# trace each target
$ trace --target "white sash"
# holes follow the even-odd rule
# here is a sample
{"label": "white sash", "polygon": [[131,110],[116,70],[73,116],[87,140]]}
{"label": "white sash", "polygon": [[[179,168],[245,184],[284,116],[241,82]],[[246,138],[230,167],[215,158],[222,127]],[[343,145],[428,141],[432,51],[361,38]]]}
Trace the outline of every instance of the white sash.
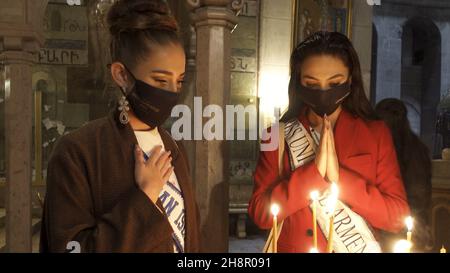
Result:
{"label": "white sash", "polygon": [[[338,200],[336,207],[334,218],[333,250],[337,253],[380,253],[381,249],[370,228],[362,217],[353,211],[346,205],[342,202]],[[289,149],[289,156],[291,168],[293,170],[309,162],[315,158],[315,154],[319,143],[313,140],[311,136],[303,125],[297,119],[285,124],[285,139]],[[330,216],[326,212],[326,201],[330,190],[326,190],[318,200],[317,213],[317,221],[326,238],[329,238],[329,228]]]}

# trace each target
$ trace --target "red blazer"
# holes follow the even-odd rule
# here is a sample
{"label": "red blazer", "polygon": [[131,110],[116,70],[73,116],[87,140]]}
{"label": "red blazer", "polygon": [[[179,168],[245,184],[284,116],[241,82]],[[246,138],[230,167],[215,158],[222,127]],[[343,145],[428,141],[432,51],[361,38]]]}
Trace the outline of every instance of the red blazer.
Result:
{"label": "red blazer", "polygon": [[[357,213],[365,219],[372,228],[393,232],[398,232],[404,228],[404,219],[409,213],[409,208],[390,131],[382,121],[365,121],[343,110],[339,116],[334,129],[335,145],[340,165],[339,198]],[[288,148],[285,143],[284,164],[284,171],[285,177],[278,179],[278,150],[261,152],[254,175],[254,191],[249,204],[249,215],[260,228],[267,229],[272,227],[272,217],[270,213],[270,203],[276,203],[280,205],[279,220],[285,220],[278,242],[278,252],[308,252],[313,245],[312,230],[312,213],[309,207],[309,195],[312,190],[324,191],[329,185],[320,175],[313,160],[291,172],[289,164]],[[318,226],[318,247],[320,252],[325,252],[327,241]],[[299,119],[305,127],[309,130],[309,122],[303,114]]]}

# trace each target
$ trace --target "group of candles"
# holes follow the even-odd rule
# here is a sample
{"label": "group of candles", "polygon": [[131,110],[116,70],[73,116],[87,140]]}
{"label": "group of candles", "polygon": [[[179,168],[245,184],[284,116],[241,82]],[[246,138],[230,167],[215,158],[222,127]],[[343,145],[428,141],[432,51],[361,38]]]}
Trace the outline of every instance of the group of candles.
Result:
{"label": "group of candles", "polygon": [[[333,249],[332,247],[334,228],[334,218],[335,210],[338,199],[339,190],[336,183],[331,183],[331,191],[326,203],[326,212],[329,216],[329,233],[327,247],[326,249],[327,253],[332,253]],[[411,253],[412,245],[412,233],[414,220],[411,216],[405,217],[405,224],[407,228],[406,240],[399,240],[394,247],[394,253]],[[310,250],[310,253],[319,253],[317,239],[317,207],[319,196],[319,191],[311,191],[310,196],[312,201],[313,231],[313,246]],[[271,208],[271,212],[273,216],[272,240],[273,242],[273,253],[277,253],[278,226],[277,225],[278,221],[277,218],[280,208],[278,204],[272,204]],[[446,250],[443,245],[439,253],[446,253]]]}
{"label": "group of candles", "polygon": [[[407,233],[406,240],[403,239],[398,241],[394,246],[394,253],[411,253],[412,245],[413,247],[412,240],[412,235],[413,225],[414,219],[410,216],[409,216],[405,218],[405,224],[407,228]],[[440,248],[440,253],[446,253],[446,250],[443,245],[441,249]]]}
{"label": "group of candles", "polygon": [[[326,211],[329,216],[330,214],[329,225],[329,235],[327,247],[327,252],[331,253],[333,249],[332,248],[334,228],[334,218],[335,210],[338,199],[338,195],[339,191],[338,187],[336,183],[331,183],[331,191],[326,203]],[[319,196],[319,191],[313,191],[310,195],[312,202],[313,226],[313,248],[309,251],[312,253],[318,253],[317,232],[317,207]],[[271,208],[271,212],[273,216],[272,240],[273,242],[273,253],[277,253],[277,244],[278,234],[277,217],[280,210],[278,204],[272,204]]]}

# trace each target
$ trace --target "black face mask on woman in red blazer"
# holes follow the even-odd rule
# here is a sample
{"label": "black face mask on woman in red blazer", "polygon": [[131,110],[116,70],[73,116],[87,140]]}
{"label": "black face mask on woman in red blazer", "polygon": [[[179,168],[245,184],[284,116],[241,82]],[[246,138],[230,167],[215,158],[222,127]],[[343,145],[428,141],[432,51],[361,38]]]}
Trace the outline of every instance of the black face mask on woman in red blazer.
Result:
{"label": "black face mask on woman in red blazer", "polygon": [[335,111],[346,97],[350,94],[351,90],[351,85],[349,81],[344,83],[337,86],[334,86],[326,90],[322,89],[315,89],[300,85],[298,92],[300,97],[304,103],[311,107],[311,108],[318,116],[331,115]]}

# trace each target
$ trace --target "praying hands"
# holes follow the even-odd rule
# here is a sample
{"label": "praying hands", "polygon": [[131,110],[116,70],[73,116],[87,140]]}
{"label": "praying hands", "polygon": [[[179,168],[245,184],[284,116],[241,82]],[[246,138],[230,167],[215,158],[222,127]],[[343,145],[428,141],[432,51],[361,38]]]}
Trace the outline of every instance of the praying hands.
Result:
{"label": "praying hands", "polygon": [[329,182],[339,182],[339,164],[335,148],[335,144],[333,130],[331,123],[328,117],[325,115],[323,119],[320,142],[315,160],[315,163],[322,177],[326,179]]}

